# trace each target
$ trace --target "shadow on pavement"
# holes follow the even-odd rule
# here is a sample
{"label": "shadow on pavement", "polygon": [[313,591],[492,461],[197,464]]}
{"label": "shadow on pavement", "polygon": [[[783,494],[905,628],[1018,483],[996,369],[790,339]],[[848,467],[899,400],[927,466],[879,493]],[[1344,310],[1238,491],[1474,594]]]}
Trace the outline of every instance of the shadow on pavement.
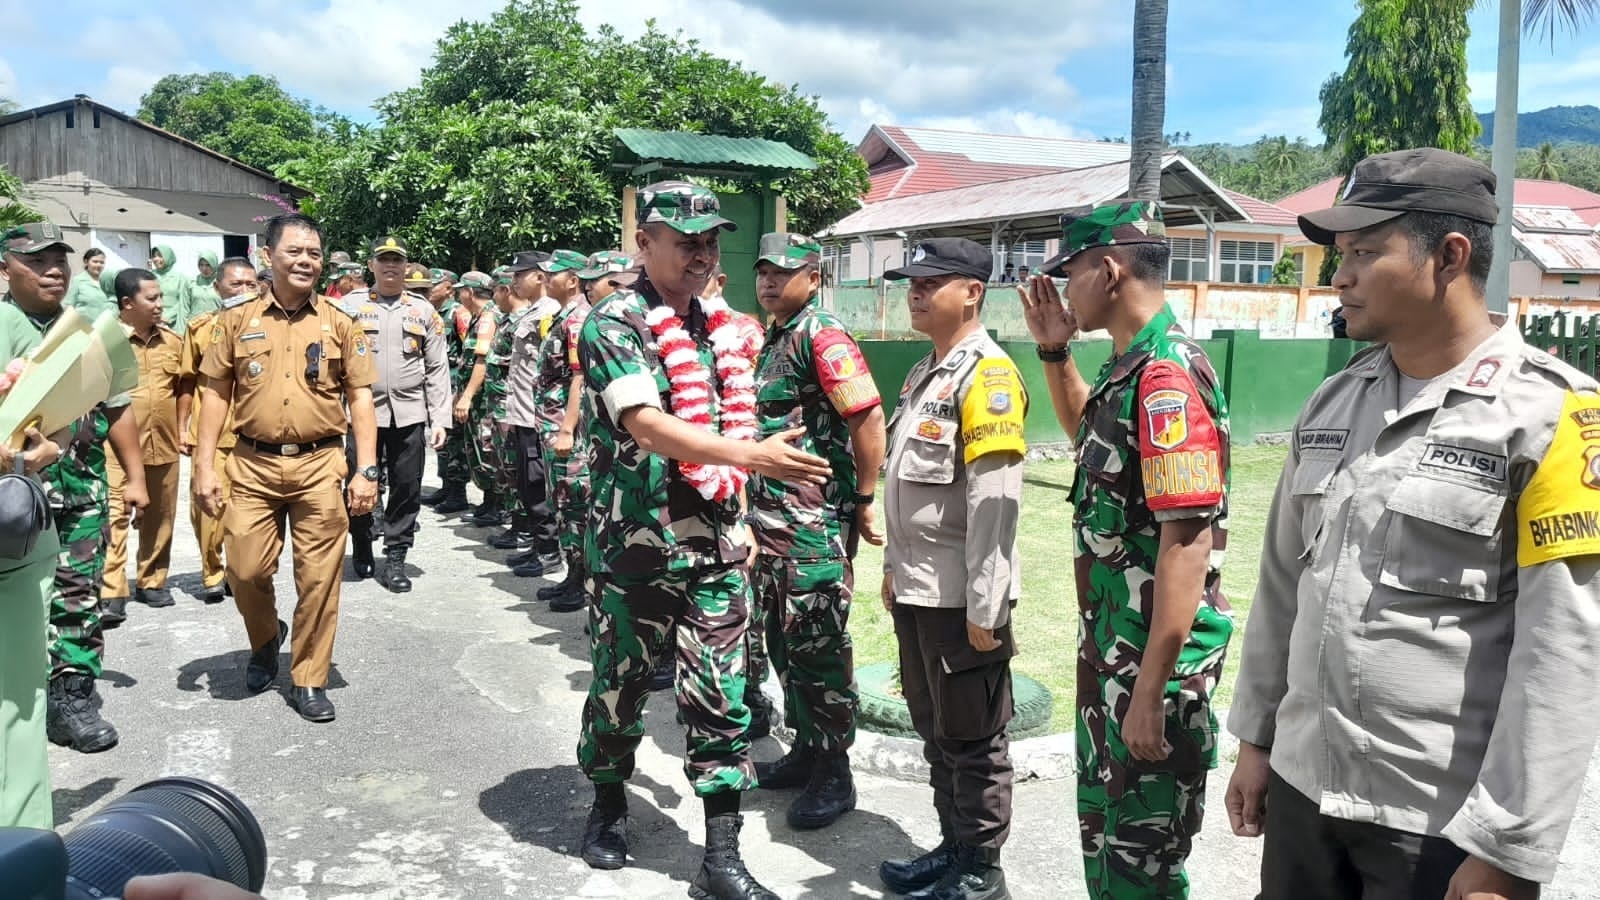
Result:
{"label": "shadow on pavement", "polygon": [[[242,649],[193,660],[178,669],[177,686],[180,691],[193,692],[201,690],[203,679],[205,688],[213,699],[232,701],[244,700],[256,696],[245,687],[244,678],[249,656],[248,651]],[[279,674],[273,687],[286,698],[290,682],[290,653],[286,641],[279,656]],[[330,670],[327,687],[330,691],[348,686],[335,663]]]}
{"label": "shadow on pavement", "polygon": [[121,779],[109,777],[102,777],[78,789],[57,788],[52,791],[53,816],[57,825],[64,824],[73,818],[76,814],[100,801],[115,791]]}

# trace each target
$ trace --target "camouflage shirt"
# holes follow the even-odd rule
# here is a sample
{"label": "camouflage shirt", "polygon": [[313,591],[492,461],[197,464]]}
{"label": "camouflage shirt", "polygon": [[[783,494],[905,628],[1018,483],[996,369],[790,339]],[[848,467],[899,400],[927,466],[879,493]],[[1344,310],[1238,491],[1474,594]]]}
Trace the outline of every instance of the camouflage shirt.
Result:
{"label": "camouflage shirt", "polygon": [[[646,405],[670,411],[669,383],[646,318],[647,311],[663,302],[643,274],[633,286],[609,296],[590,312],[580,333],[579,354],[585,373],[584,393],[589,413],[587,434],[591,466],[593,496],[585,538],[586,557],[592,570],[636,577],[744,562],[750,548],[736,497],[723,502],[706,501],[681,474],[676,461],[642,450],[619,422],[623,412]],[[719,391],[706,317],[696,299],[685,317],[685,326],[697,345],[702,362],[712,373],[712,415],[716,420]]]}
{"label": "camouflage shirt", "polygon": [[579,371],[578,347],[581,330],[592,308],[586,298],[580,297],[555,317],[539,349],[537,385],[538,403],[537,415],[540,432],[547,435],[558,432],[565,419],[571,380],[575,372]]}
{"label": "camouflage shirt", "polygon": [[747,489],[756,539],[763,553],[801,559],[846,557],[846,531],[854,514],[854,498],[858,481],[846,419],[882,403],[861,351],[837,317],[813,299],[787,322],[770,326],[756,369],[757,413],[761,439],[804,424],[807,433],[794,446],[829,460],[834,475],[825,485],[791,484],[753,474]]}
{"label": "camouflage shirt", "polygon": [[457,391],[463,386],[470,368],[467,364],[466,340],[472,319],[470,313],[452,297],[448,299],[437,309],[445,327],[446,356],[451,375],[452,388]]}
{"label": "camouflage shirt", "polygon": [[1226,542],[1229,447],[1227,404],[1217,377],[1203,350],[1183,333],[1169,307],[1164,307],[1123,353],[1108,360],[1093,386],[1076,439],[1077,465],[1073,486],[1077,594],[1083,623],[1080,640],[1080,662],[1107,678],[1125,679],[1130,690],[1148,641],[1161,522],[1205,516],[1212,521],[1213,551],[1200,605],[1174,674],[1178,681],[1219,665],[1232,629],[1232,616],[1220,589],[1220,565]]}
{"label": "camouflage shirt", "polygon": [[494,337],[485,360],[486,368],[482,391],[486,408],[495,419],[504,418],[507,393],[508,375],[514,351],[516,327],[527,314],[529,310],[525,308],[505,314],[496,313]]}

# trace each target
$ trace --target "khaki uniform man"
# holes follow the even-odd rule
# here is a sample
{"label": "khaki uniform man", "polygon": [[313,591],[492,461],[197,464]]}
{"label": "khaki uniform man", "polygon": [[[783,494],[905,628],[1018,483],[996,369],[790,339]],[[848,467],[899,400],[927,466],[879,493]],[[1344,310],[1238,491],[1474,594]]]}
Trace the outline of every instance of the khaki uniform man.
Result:
{"label": "khaki uniform man", "polygon": [[106,454],[111,516],[105,568],[100,594],[109,614],[124,615],[129,589],[126,571],[129,524],[138,530],[137,587],[134,599],[155,609],[175,605],[170,592],[166,587],[177,504],[180,448],[177,425],[177,400],[183,339],[162,321],[163,297],[158,279],[146,270],[129,269],[117,276],[121,321],[132,329],[129,340],[140,366],[140,384],[130,393],[132,411],[137,417],[149,504],[133,523],[124,502],[125,474],[113,451]]}
{"label": "khaki uniform man", "polygon": [[912,280],[908,299],[913,327],[931,337],[935,350],[910,370],[890,422],[884,505],[887,536],[882,597],[893,615],[904,695],[912,722],[923,742],[944,843],[923,858],[882,863],[879,876],[894,892],[942,900],[1008,897],[998,858],[1010,826],[1012,775],[1006,727],[1013,714],[1010,661],[1015,652],[1009,612],[1021,593],[1016,537],[1022,481],[1023,423],[1027,400],[1016,366],[982,328],[978,315],[993,262],[989,249],[966,239],[946,238],[919,243],[909,264],[884,276]]}
{"label": "khaki uniform man", "polygon": [[[180,371],[181,377],[177,404],[181,447],[183,454],[191,456],[198,444],[199,410],[193,402],[198,392],[201,397],[206,389],[205,380],[199,373],[201,363],[214,341],[219,310],[206,312],[191,318],[184,340]],[[223,559],[223,530],[221,518],[206,514],[199,503],[190,503],[190,521],[201,551],[203,587],[201,598],[205,603],[219,603],[232,591],[226,586]],[[215,286],[222,303],[257,290],[255,267],[242,257],[233,257],[219,264]],[[224,498],[230,493],[225,468],[237,441],[230,404],[213,461]],[[191,460],[191,478],[195,475]]]}
{"label": "khaki uniform man", "polygon": [[292,532],[297,596],[291,653],[292,703],[308,721],[331,721],[336,713],[325,692],[337,625],[343,557],[349,522],[341,493],[348,467],[342,447],[348,428],[356,434],[358,472],[349,485],[350,514],[370,513],[377,496],[376,429],[371,387],[375,379],[370,349],[358,324],[331,300],[314,293],[321,266],[322,232],[311,218],[285,214],[268,222],[267,245],[274,273],[271,296],[244,295],[229,302],[214,326],[215,340],[200,368],[209,385],[202,404],[195,496],[212,515],[223,509],[223,496],[212,463],[230,400],[239,440],[226,471],[232,487],[224,519],[227,573],[253,652],[245,674],[246,687],[255,693],[267,689],[278,675],[278,649],[288,627],[277,619],[273,581],[287,528]]}

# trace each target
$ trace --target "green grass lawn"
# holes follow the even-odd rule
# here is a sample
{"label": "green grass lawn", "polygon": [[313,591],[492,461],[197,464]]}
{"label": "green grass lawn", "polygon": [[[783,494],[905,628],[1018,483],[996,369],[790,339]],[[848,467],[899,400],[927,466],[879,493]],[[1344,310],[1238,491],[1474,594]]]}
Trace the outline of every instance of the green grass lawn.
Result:
{"label": "green grass lawn", "polygon": [[[1026,469],[1020,536],[1024,589],[1015,615],[1014,632],[1020,650],[1013,667],[1047,686],[1055,697],[1052,732],[1072,729],[1077,632],[1071,518],[1068,496],[1073,470],[1071,461],[1030,462]],[[1234,449],[1230,502],[1230,536],[1222,583],[1236,615],[1236,630],[1217,704],[1228,705],[1245,623],[1255,587],[1266,518],[1287,448],[1250,446]],[[856,560],[857,588],[851,624],[858,666],[897,659],[892,622],[880,603],[882,554],[880,549],[863,544]]]}

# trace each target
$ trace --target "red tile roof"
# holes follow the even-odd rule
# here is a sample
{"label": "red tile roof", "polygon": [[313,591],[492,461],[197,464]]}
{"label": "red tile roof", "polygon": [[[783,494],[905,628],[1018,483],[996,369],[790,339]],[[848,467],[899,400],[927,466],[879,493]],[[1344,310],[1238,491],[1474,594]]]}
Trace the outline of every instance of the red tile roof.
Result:
{"label": "red tile roof", "polygon": [[[871,187],[863,200],[870,204],[888,199],[1076,169],[1112,161],[1113,157],[1127,158],[1127,147],[1099,142],[961,132],[885,125],[877,127],[900,150],[912,157],[913,166],[893,152],[871,161]],[[939,150],[924,146],[931,143]],[[873,139],[871,134],[863,146]]]}
{"label": "red tile roof", "polygon": [[[1563,206],[1572,209],[1589,225],[1600,226],[1600,194],[1561,182],[1519,178],[1515,183],[1514,201],[1517,206]],[[1336,199],[1340,179],[1336,177],[1279,200],[1276,205],[1296,215],[1333,206]]]}
{"label": "red tile roof", "polygon": [[1241,193],[1223,188],[1225,193],[1257,224],[1297,227],[1297,215],[1280,206],[1257,199]]}

